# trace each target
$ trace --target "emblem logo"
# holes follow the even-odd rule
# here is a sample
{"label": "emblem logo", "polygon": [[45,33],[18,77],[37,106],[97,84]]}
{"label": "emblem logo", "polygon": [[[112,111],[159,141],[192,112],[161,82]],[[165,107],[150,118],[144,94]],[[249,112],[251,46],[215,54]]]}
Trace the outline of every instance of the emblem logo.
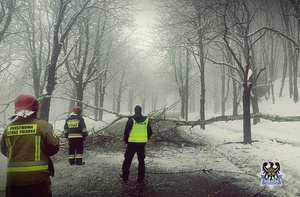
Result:
{"label": "emblem logo", "polygon": [[261,167],[261,172],[257,175],[260,177],[262,186],[267,186],[271,189],[273,189],[276,185],[281,187],[284,174],[281,169],[279,162],[272,162],[268,161],[270,162],[264,162]]}

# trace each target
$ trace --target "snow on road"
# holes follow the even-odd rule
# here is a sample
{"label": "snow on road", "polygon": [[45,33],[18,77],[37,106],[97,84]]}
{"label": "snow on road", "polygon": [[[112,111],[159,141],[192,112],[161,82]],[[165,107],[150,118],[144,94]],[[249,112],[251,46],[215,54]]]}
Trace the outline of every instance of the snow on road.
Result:
{"label": "snow on road", "polygon": [[[254,176],[258,176],[260,172],[261,167],[264,162],[280,162],[282,173],[284,173],[283,184],[282,186],[276,186],[273,188],[266,188],[272,190],[275,196],[299,196],[300,192],[299,188],[300,182],[300,175],[299,168],[300,158],[299,135],[296,128],[299,127],[299,123],[276,123],[262,120],[262,123],[252,126],[252,145],[244,145],[243,142],[242,121],[227,122],[229,123],[220,122],[209,125],[207,125],[205,130],[194,128],[188,131],[188,127],[185,131],[195,138],[199,138],[212,144],[212,148],[225,157],[240,170],[244,173]],[[261,187],[259,178],[257,177],[257,187]],[[230,166],[226,166],[226,169],[230,169]]]}

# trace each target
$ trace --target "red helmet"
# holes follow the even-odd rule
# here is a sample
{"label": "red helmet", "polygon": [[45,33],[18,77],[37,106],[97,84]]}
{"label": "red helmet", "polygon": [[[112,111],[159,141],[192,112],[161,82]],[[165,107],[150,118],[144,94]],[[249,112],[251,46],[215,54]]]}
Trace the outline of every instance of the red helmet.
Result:
{"label": "red helmet", "polygon": [[80,115],[82,113],[82,109],[78,106],[74,106],[72,110],[72,112],[77,113],[75,114]]}
{"label": "red helmet", "polygon": [[17,111],[22,110],[27,109],[25,110],[38,111],[39,107],[39,104],[36,98],[30,95],[25,94],[21,94],[16,98],[14,102],[16,112]]}

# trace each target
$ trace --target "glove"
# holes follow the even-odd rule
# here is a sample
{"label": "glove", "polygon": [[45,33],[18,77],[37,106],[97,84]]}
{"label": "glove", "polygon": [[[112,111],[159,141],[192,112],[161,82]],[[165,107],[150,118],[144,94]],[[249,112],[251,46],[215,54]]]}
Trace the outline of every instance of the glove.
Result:
{"label": "glove", "polygon": [[49,173],[50,176],[54,177],[55,170],[54,167],[53,163],[51,159],[50,157],[48,165]]}

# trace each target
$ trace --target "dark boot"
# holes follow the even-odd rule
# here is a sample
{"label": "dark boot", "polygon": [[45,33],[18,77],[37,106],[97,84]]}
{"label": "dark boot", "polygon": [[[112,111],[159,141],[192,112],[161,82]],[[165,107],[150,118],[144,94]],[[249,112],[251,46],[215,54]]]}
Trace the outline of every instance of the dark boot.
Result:
{"label": "dark boot", "polygon": [[82,158],[76,158],[76,165],[84,165],[86,163],[82,161]]}
{"label": "dark boot", "polygon": [[75,163],[75,159],[69,159],[69,161],[70,165],[74,165]]}
{"label": "dark boot", "polygon": [[128,181],[128,176],[126,176],[123,174],[118,175],[121,176],[119,177],[123,179],[123,181],[126,181],[124,182]]}

